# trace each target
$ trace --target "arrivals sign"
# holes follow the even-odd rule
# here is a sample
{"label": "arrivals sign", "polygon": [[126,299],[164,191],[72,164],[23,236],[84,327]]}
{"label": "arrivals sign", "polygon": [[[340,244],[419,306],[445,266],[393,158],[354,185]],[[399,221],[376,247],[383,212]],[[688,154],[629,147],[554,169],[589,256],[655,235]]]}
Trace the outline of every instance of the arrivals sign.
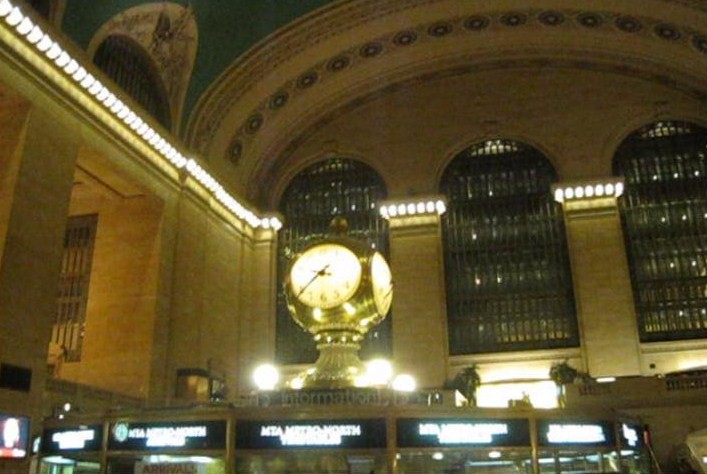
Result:
{"label": "arrivals sign", "polygon": [[529,423],[527,419],[431,419],[409,418],[397,420],[397,443],[399,447],[449,447],[470,446],[530,446]]}
{"label": "arrivals sign", "polygon": [[302,448],[386,448],[386,424],[384,419],[338,419],[340,420],[274,421],[236,421],[236,449],[279,449]]}
{"label": "arrivals sign", "polygon": [[615,436],[613,423],[609,422],[595,421],[542,420],[537,420],[538,436],[538,443],[543,446],[569,445],[612,446],[615,444]]}
{"label": "arrivals sign", "polygon": [[207,468],[206,470],[207,465],[202,463],[176,462],[163,462],[151,463],[139,461],[135,463],[134,474],[206,474]]}
{"label": "arrivals sign", "polygon": [[43,454],[54,454],[75,451],[101,451],[101,446],[103,429],[101,424],[95,425],[85,425],[69,427],[53,428],[45,429],[42,434],[40,447]]}
{"label": "arrivals sign", "polygon": [[150,423],[135,423],[122,421],[111,424],[108,445],[109,450],[182,450],[209,449],[224,449],[226,445],[226,420],[208,420],[206,421],[172,422]]}

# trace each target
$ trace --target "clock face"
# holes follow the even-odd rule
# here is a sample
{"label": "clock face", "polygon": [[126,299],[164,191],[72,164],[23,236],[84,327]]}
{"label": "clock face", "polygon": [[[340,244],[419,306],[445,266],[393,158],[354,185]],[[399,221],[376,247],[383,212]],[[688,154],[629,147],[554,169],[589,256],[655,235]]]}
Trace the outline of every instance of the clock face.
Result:
{"label": "clock face", "polygon": [[334,244],[322,244],[306,250],[294,263],[290,272],[290,285],[292,294],[301,302],[307,306],[328,309],[341,305],[353,296],[357,290],[361,280],[362,268],[358,258],[352,251],[342,245]]}
{"label": "clock face", "polygon": [[371,262],[371,271],[374,301],[378,312],[384,316],[388,313],[392,302],[392,277],[390,269],[385,260],[380,253],[375,253]]}

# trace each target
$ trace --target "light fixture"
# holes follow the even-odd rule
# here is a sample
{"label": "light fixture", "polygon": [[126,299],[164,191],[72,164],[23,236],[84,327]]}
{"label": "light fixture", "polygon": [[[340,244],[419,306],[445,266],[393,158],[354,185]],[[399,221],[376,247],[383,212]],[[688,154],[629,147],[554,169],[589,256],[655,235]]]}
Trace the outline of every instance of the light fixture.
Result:
{"label": "light fixture", "polygon": [[388,360],[382,359],[373,359],[365,363],[367,376],[370,385],[379,386],[386,386],[390,381],[393,375],[393,369],[392,365]]}
{"label": "light fixture", "polygon": [[392,388],[397,391],[404,392],[413,392],[416,388],[416,381],[411,375],[407,374],[398,374],[393,380],[392,384]]}
{"label": "light fixture", "polygon": [[255,368],[253,375],[253,379],[256,385],[259,390],[273,390],[279,381],[280,375],[278,370],[273,364],[263,364]]}

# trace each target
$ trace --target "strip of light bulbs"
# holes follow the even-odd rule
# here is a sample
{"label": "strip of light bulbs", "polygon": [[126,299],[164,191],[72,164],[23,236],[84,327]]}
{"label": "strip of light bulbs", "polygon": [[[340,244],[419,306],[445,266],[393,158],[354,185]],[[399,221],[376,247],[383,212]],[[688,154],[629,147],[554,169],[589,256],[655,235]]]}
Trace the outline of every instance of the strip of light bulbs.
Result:
{"label": "strip of light bulbs", "polygon": [[282,227],[281,221],[275,216],[260,217],[241,204],[224,189],[217,180],[193,159],[186,157],[155,130],[127,105],[122,102],[110,90],[91,74],[56,41],[36,24],[9,0],[0,0],[0,17],[22,37],[50,60],[55,66],[89,94],[108,111],[120,120],[176,169],[184,169],[234,215],[254,228],[278,229]]}
{"label": "strip of light bulbs", "polygon": [[446,205],[443,199],[434,199],[430,200],[426,200],[402,202],[391,203],[385,204],[380,207],[380,214],[383,218],[388,219],[392,217],[405,216],[411,216],[429,214],[435,214],[442,215],[446,210]]}
{"label": "strip of light bulbs", "polygon": [[554,200],[561,203],[572,200],[589,199],[607,197],[618,197],[622,195],[624,190],[624,186],[622,182],[610,182],[604,183],[582,185],[557,187],[554,192]]}

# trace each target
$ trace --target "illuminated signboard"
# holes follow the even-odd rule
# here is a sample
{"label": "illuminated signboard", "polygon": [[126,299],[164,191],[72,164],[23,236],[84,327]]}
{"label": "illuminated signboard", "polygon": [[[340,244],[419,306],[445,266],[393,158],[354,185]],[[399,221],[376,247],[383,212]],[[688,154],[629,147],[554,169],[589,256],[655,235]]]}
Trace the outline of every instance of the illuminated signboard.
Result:
{"label": "illuminated signboard", "polygon": [[118,422],[111,424],[108,445],[108,450],[168,450],[221,449],[225,448],[226,430],[226,420],[211,420],[209,421],[146,423]]}
{"label": "illuminated signboard", "polygon": [[397,419],[397,444],[401,447],[433,447],[456,446],[530,446],[529,421],[524,419],[416,419]]}
{"label": "illuminated signboard", "polygon": [[631,449],[640,449],[643,444],[643,430],[640,425],[628,423],[621,423],[619,426],[619,439],[622,448]]}
{"label": "illuminated signboard", "polygon": [[384,419],[341,419],[339,420],[273,421],[237,421],[236,426],[236,449],[279,449],[302,448],[386,448],[386,425]]}
{"label": "illuminated signboard", "polygon": [[615,443],[615,436],[612,423],[608,422],[594,421],[543,420],[537,420],[538,434],[538,443],[543,446],[566,445],[613,446]]}
{"label": "illuminated signboard", "polygon": [[42,434],[40,445],[40,449],[43,454],[53,454],[71,451],[100,451],[102,439],[102,425],[88,425],[70,427],[52,428],[45,429]]}
{"label": "illuminated signboard", "polygon": [[0,459],[15,458],[23,458],[27,455],[29,439],[29,418],[21,416],[17,416],[5,414],[0,414]]}

